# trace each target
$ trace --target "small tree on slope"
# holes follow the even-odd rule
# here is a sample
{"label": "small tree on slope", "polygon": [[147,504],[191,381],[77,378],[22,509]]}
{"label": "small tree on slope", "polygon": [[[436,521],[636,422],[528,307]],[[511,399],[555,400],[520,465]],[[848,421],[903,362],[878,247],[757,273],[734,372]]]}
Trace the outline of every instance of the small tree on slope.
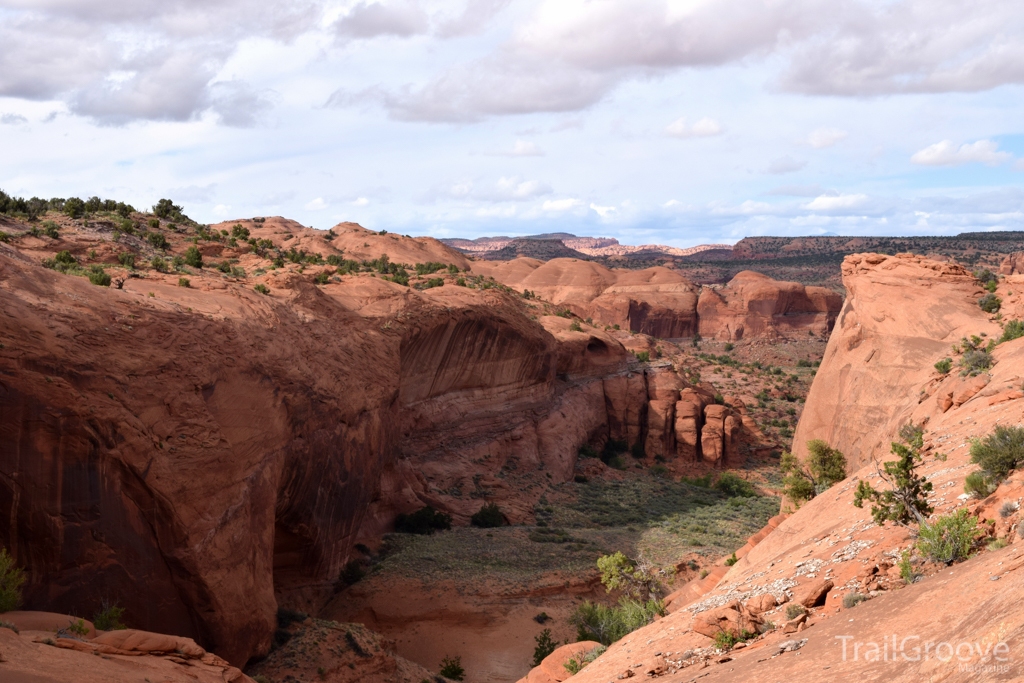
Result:
{"label": "small tree on slope", "polygon": [[923,433],[920,429],[905,428],[900,431],[903,443],[892,442],[891,451],[899,459],[884,463],[881,470],[876,468],[877,473],[890,488],[882,491],[877,490],[868,482],[863,480],[858,484],[853,503],[857,507],[862,507],[865,500],[872,504],[872,517],[879,526],[888,520],[905,526],[913,522],[924,523],[924,517],[934,511],[927,501],[927,494],[933,490],[933,485],[915,471],[922,458],[920,450],[923,446]]}

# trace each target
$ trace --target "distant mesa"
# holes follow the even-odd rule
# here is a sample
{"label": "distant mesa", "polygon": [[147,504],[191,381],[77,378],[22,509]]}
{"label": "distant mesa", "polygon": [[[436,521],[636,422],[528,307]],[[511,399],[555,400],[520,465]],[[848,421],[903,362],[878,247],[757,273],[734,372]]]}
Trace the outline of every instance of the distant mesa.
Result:
{"label": "distant mesa", "polygon": [[603,237],[579,237],[569,233],[548,233],[521,237],[483,237],[472,240],[462,239],[446,239],[440,240],[452,248],[490,260],[507,260],[520,255],[544,259],[543,254],[550,253],[546,258],[573,257],[580,258],[626,256],[642,254],[654,257],[658,255],[683,257],[714,250],[725,251],[731,254],[732,246],[727,244],[701,245],[684,249],[663,245],[652,244],[642,245],[622,245],[615,238]]}

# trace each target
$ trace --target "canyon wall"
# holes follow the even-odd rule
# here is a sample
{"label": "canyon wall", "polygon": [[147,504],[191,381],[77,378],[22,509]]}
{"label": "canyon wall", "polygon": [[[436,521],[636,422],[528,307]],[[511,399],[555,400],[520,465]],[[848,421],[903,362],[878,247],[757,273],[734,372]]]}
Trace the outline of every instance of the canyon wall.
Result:
{"label": "canyon wall", "polygon": [[472,263],[473,271],[491,277],[518,290],[528,290],[559,306],[564,306],[580,317],[591,318],[596,322],[660,338],[684,338],[696,336],[722,340],[795,338],[811,334],[821,337],[827,336],[842,305],[842,297],[833,291],[819,287],[809,287],[793,282],[781,282],[751,271],[742,271],[726,285],[699,287],[674,270],[660,266],[636,271],[610,269],[596,263],[566,258],[543,261],[523,258],[505,262]]}
{"label": "canyon wall", "polygon": [[[498,502],[510,522],[529,522],[543,481],[571,480],[581,444],[648,442],[654,454],[674,456],[678,440],[698,445],[684,452],[691,461],[708,452],[729,454],[726,426],[707,428],[704,409],[717,409],[708,390],[686,386],[670,368],[643,366],[612,337],[598,330],[574,331],[569,320],[554,315],[532,320],[522,299],[499,291],[449,286],[420,291],[365,275],[317,286],[299,270],[285,268],[268,275],[269,295],[207,269],[193,274],[189,286],[175,285],[178,274],[126,278],[121,289],[100,287],[38,266],[39,256],[0,243],[0,511],[0,541],[27,571],[26,607],[92,615],[106,599],[125,606],[134,626],[190,637],[237,665],[268,650],[278,605],[312,610],[325,601],[356,543],[374,544],[399,515],[432,503],[464,524],[484,501]],[[323,236],[276,219],[250,228],[311,250]],[[674,408],[698,394],[699,417],[679,431]],[[442,260],[429,243],[399,243],[410,254]],[[85,257],[88,248],[67,237],[60,244]],[[362,228],[347,227],[357,240],[372,239]]]}

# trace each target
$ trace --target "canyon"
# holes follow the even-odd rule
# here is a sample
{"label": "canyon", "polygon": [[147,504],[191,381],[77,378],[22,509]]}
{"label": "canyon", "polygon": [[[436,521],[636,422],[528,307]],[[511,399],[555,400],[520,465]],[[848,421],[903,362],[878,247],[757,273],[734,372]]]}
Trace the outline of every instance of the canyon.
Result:
{"label": "canyon", "polygon": [[[976,304],[984,291],[974,275],[956,264],[908,255],[859,254],[842,262],[845,299],[833,291],[744,270],[722,285],[699,285],[664,265],[632,270],[571,258],[478,261],[435,240],[374,232],[348,222],[320,232],[282,218],[231,221],[201,229],[138,216],[131,234],[112,220],[58,221],[59,238],[34,234],[31,225],[4,219],[0,258],[0,443],[0,542],[26,570],[25,607],[64,615],[88,614],[116,598],[139,628],[122,637],[57,638],[53,664],[39,663],[49,633],[24,612],[20,637],[0,630],[0,666],[51,680],[90,652],[103,654],[86,680],[117,680],[119,661],[180,681],[184,670],[226,681],[294,672],[338,680],[424,680],[448,642],[430,641],[432,618],[470,640],[486,630],[487,650],[462,652],[470,670],[500,660],[494,680],[561,681],[572,646],[555,651],[550,662],[527,673],[521,654],[531,649],[538,598],[555,594],[557,636],[568,637],[566,614],[581,597],[600,598],[592,557],[609,539],[583,529],[544,562],[579,561],[536,573],[523,585],[459,587],[456,573],[431,582],[390,569],[385,540],[398,518],[428,506],[448,514],[455,529],[432,540],[469,539],[485,548],[546,528],[537,520],[583,504],[566,486],[630,485],[657,466],[670,479],[732,469],[768,491],[784,432],[771,432],[765,407],[775,400],[798,416],[792,451],[805,458],[807,441],[821,438],[847,455],[850,477],[800,508],[770,517],[729,555],[688,556],[707,565],[704,577],[679,562],[664,617],[622,639],[573,678],[583,681],[672,674],[729,679],[743,675],[809,677],[832,665],[838,626],[860,635],[897,619],[922,620],[921,605],[950,590],[938,574],[903,588],[886,573],[909,538],[904,528],[872,525],[868,511],[852,507],[853,483],[866,478],[907,421],[925,426],[926,464],[940,510],[967,507],[986,518],[1020,488],[1014,478],[981,503],[957,498],[969,469],[966,444],[999,423],[1020,421],[1021,340],[998,345],[992,370],[978,377],[939,374],[932,366],[963,336],[999,337],[1000,323]],[[968,622],[1016,636],[1022,624],[986,579],[998,574],[1002,591],[1016,589],[1015,545],[957,566],[975,602],[928,615],[931,631],[968,634]],[[783,602],[806,598],[813,613],[799,631],[800,649],[767,656],[786,637],[776,632],[726,657],[713,653],[712,619],[766,621]],[[734,377],[735,360],[705,353],[737,347],[734,356],[791,353],[792,370]],[[818,606],[824,578],[834,587],[877,585],[848,628],[832,593]],[[1024,281],[1009,258],[998,291],[1006,319],[1024,317]],[[484,502],[498,504],[507,526],[493,532],[468,527]],[[383,570],[352,586],[342,579],[353,562],[379,560]],[[82,272],[63,274],[40,264],[66,251]],[[594,456],[617,446],[635,452],[622,469]],[[85,276],[94,265],[114,276],[113,287],[93,286]],[[1014,541],[1016,518],[997,520],[990,533]],[[203,267],[164,262],[192,248],[202,256]],[[301,646],[317,653],[296,669],[288,662]],[[445,561],[438,546],[425,546],[420,563]],[[842,662],[842,675],[860,675],[864,662]],[[806,405],[788,393],[808,382]],[[282,626],[282,607],[298,616]],[[283,629],[290,645],[273,642]]]}

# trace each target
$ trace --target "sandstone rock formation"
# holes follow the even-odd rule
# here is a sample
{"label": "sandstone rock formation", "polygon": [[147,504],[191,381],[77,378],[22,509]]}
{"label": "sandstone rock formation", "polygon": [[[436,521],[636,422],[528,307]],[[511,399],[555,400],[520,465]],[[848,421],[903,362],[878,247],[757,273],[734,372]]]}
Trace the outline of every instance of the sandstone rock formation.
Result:
{"label": "sandstone rock formation", "polygon": [[999,269],[999,274],[1004,275],[1015,275],[1024,274],[1024,252],[1015,252],[1006,256],[1002,262]]}
{"label": "sandstone rock formation", "polygon": [[[851,472],[870,460],[873,454],[885,454],[900,425],[908,421],[916,405],[905,400],[916,388],[936,374],[933,364],[950,354],[950,346],[966,336],[983,333],[998,336],[999,326],[977,306],[977,299],[984,291],[972,275],[961,266],[910,255],[891,256],[868,254],[847,257],[843,264],[844,283],[849,293],[825,352],[794,437],[794,453],[803,458],[807,441],[820,438],[845,453]],[[949,379],[958,379],[955,370]]]}
{"label": "sandstone rock formation", "polygon": [[661,266],[640,270],[613,270],[593,262],[564,258],[544,262],[521,258],[505,262],[472,263],[473,271],[491,277],[517,290],[526,289],[559,306],[565,306],[580,317],[661,338],[705,337],[729,340],[760,338],[782,338],[809,334],[828,335],[843,299],[831,290],[775,280],[751,271],[740,272],[727,286],[700,288],[675,271]]}
{"label": "sandstone rock formation", "polygon": [[[379,278],[349,276],[319,287],[292,265],[256,277],[270,287],[267,296],[212,269],[191,273],[191,287],[175,286],[178,277],[149,270],[110,289],[39,267],[42,241],[35,252],[0,244],[0,295],[4,299],[0,360],[0,475],[1,541],[27,571],[26,604],[91,615],[104,599],[119,599],[137,626],[188,637],[237,665],[268,649],[278,604],[311,610],[326,599],[355,542],[373,543],[397,515],[431,503],[464,523],[479,509],[481,498],[501,502],[509,519],[527,520],[535,501],[519,494],[514,482],[549,475],[557,482],[571,477],[579,445],[621,436],[634,443],[646,433],[647,387],[620,343],[598,331],[575,333],[562,318],[529,319],[520,299],[501,292],[446,286],[419,292]],[[431,241],[378,245],[388,237],[348,226],[342,234],[371,244],[411,260],[446,257]],[[312,231],[269,218],[251,230],[311,252]],[[102,233],[68,231],[60,244],[86,260],[93,245],[111,250]],[[251,273],[261,260],[236,250],[235,255]]]}
{"label": "sandstone rock formation", "polygon": [[[674,680],[729,681],[750,680],[817,681],[824,677],[849,681],[877,675],[883,665],[886,680],[915,681],[927,678],[958,680],[974,672],[987,680],[1012,680],[1018,677],[1006,656],[1024,634],[1024,618],[1014,601],[1024,590],[1024,566],[1019,529],[1024,522],[1018,499],[1024,490],[1020,475],[1010,476],[989,499],[975,501],[962,494],[964,478],[977,467],[970,464],[969,441],[989,434],[996,425],[1020,423],[1024,394],[1019,390],[1024,359],[1024,338],[1003,342],[991,350],[994,362],[984,381],[937,372],[933,366],[964,333],[995,336],[1000,326],[990,316],[977,314],[977,283],[960,267],[911,256],[857,255],[846,260],[843,279],[850,293],[810,397],[798,432],[804,438],[827,438],[851,459],[850,476],[782,520],[774,520],[756,542],[737,551],[738,561],[731,567],[721,566],[668,597],[669,615],[619,641],[575,678],[583,683],[612,681],[655,659]],[[913,551],[916,540],[907,527],[873,524],[869,509],[852,506],[858,480],[877,480],[874,462],[891,459],[888,443],[906,421],[924,427],[924,457],[917,471],[934,484],[935,517],[963,509],[978,517],[981,538],[977,555],[954,566],[915,564],[927,576],[908,586],[894,562],[906,551]],[[745,613],[781,627],[723,655],[713,649],[708,626],[737,623]],[[881,646],[879,634],[908,633],[914,641],[902,644],[908,657],[842,657],[842,639]],[[961,659],[929,657],[913,645],[929,642],[984,644]],[[1021,280],[1000,284],[1004,320],[1022,318]],[[808,607],[808,615],[786,622],[785,606],[794,601]],[[843,597],[855,591],[871,598],[855,608],[843,607]],[[998,660],[986,645],[1004,643]],[[994,537],[1010,547],[983,546]],[[814,400],[826,402],[818,413]]]}
{"label": "sandstone rock formation", "polygon": [[819,287],[809,287],[793,282],[779,282],[759,273],[744,271],[737,274],[728,284],[721,288],[705,287],[701,292],[697,310],[700,321],[700,333],[702,337],[736,341],[745,338],[778,338],[800,333],[805,335],[809,332],[821,336],[828,336],[842,303],[842,297],[830,290]]}

